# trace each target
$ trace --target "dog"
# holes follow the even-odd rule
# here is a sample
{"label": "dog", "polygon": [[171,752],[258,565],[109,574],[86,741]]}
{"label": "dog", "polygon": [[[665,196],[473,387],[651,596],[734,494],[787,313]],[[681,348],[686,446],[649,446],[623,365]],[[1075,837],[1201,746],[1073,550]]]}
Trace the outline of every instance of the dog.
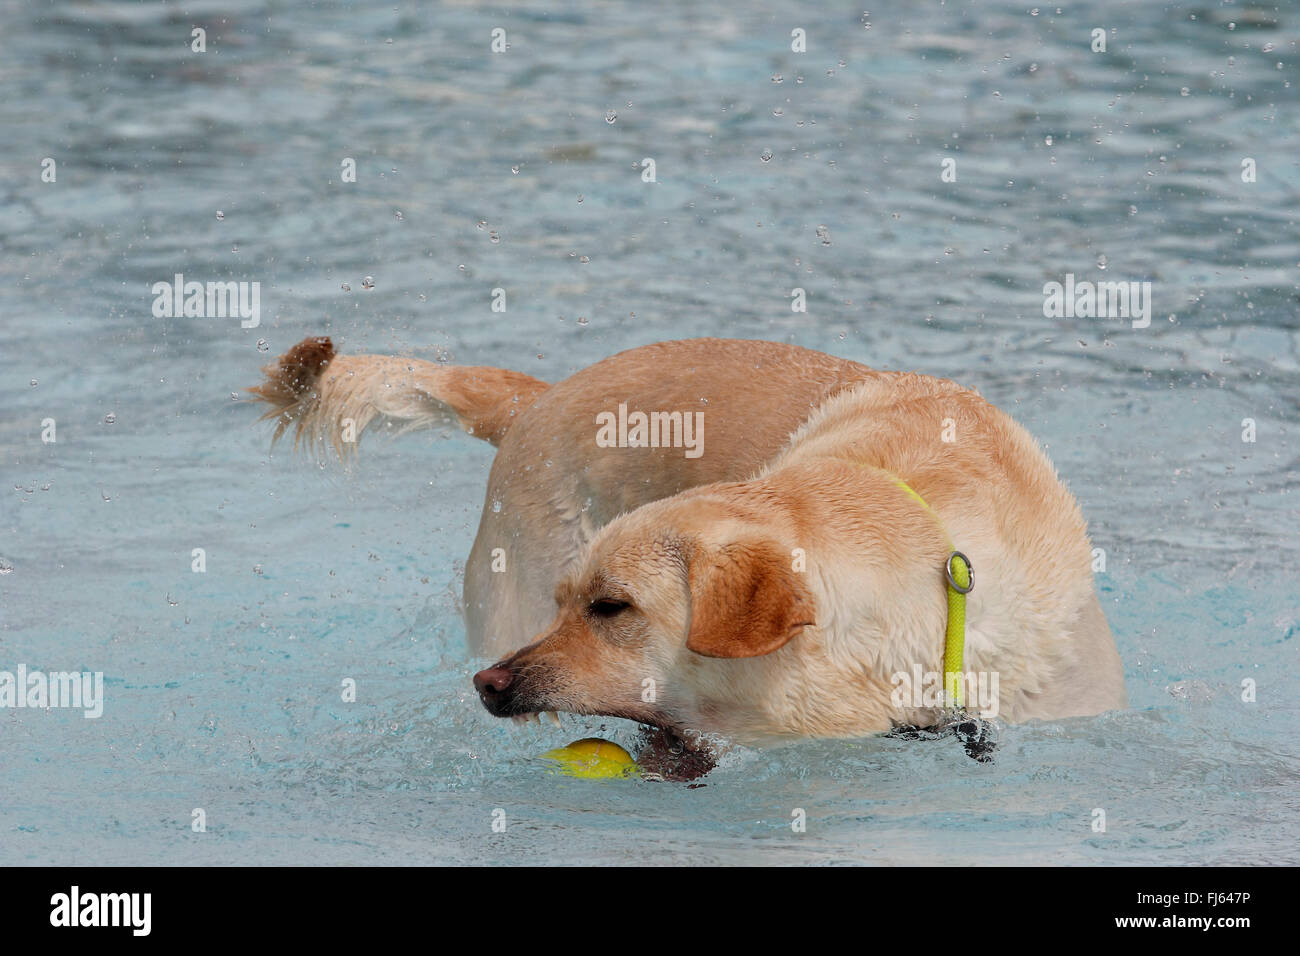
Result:
{"label": "dog", "polygon": [[[337,354],[328,338],[306,339],[264,370],[266,381],[248,391],[271,405],[276,440],[292,427],[296,442],[350,456],[366,426],[383,417],[411,430],[452,424],[497,446],[478,534],[465,569],[464,608],[470,650],[498,661],[472,678],[483,704],[493,715],[529,721],[546,712],[622,717],[649,727],[642,768],[689,780],[713,767],[723,740],[762,745],[792,738],[851,737],[941,724],[966,687],[983,714],[1011,722],[1084,716],[1127,707],[1122,665],[1092,580],[1092,552],[1081,510],[1032,436],[975,392],[944,379],[882,370],[787,344],[707,338],[656,343],[619,353],[552,385],[518,372],[385,356]],[[946,656],[956,642],[960,667]]]}

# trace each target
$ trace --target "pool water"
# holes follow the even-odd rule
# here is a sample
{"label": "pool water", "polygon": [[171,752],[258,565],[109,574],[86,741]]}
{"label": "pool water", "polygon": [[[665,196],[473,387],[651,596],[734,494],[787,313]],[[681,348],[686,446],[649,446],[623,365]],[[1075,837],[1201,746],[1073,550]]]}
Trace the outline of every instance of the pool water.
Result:
{"label": "pool water", "polygon": [[[1300,691],[1296,416],[1299,403],[1300,10],[1271,4],[870,4],[759,3],[705,13],[692,4],[226,3],[200,6],[8,1],[0,50],[0,667],[104,672],[104,716],[57,709],[0,709],[0,864],[1300,863]],[[493,449],[455,432],[367,438],[356,467],[319,466],[278,446],[242,391],[279,352],[316,333],[344,349],[513,368],[555,381],[615,351],[660,339],[708,335],[784,340],[884,368],[916,369],[974,386],[1039,436],[1082,505],[1107,566],[1097,581],[1126,669],[1130,711],[1000,728],[993,762],[971,761],[955,739],[824,741],[733,752],[698,786],[557,777],[537,755],[592,734],[632,746],[635,726],[566,716],[561,727],[515,729],[478,705],[457,599]],[[1152,282],[1151,322],[1043,316],[1043,284],[1066,276]],[[259,281],[261,320],[154,317],[152,286],[179,273],[200,281]],[[807,53],[791,52],[792,29],[806,30]],[[191,51],[193,27],[206,28],[206,53]],[[791,312],[794,287],[806,290],[808,312]],[[505,289],[507,312],[491,311],[493,288]],[[1109,50],[1091,52],[1099,24]],[[495,27],[510,47],[490,52]]]}

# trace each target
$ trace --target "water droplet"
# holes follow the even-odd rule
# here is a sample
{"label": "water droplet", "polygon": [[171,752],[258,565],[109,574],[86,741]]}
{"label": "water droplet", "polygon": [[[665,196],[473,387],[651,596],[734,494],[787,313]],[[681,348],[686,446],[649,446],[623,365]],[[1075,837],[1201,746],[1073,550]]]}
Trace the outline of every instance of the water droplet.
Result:
{"label": "water droplet", "polygon": [[1053,137],[1050,135],[1046,136],[1044,141],[1046,146],[1053,146]]}
{"label": "water droplet", "polygon": [[35,379],[31,379],[30,382],[30,386],[33,387],[37,387],[38,383],[39,382]]}
{"label": "water droplet", "polygon": [[1188,87],[1182,87],[1179,94],[1183,97],[1186,97],[1190,95],[1190,91]]}
{"label": "water droplet", "polygon": [[578,205],[579,204],[583,203],[584,198],[582,194],[578,194],[580,195],[577,198]]}
{"label": "water droplet", "polygon": [[590,258],[584,254],[583,256],[579,257],[579,263],[585,264],[590,262]]}
{"label": "water droplet", "polygon": [[269,343],[264,339],[259,339],[256,346],[259,352],[265,352],[269,350]]}
{"label": "water droplet", "polygon": [[781,117],[784,113],[783,107],[774,107],[772,113],[774,117]]}
{"label": "water droplet", "polygon": [[341,285],[342,291],[347,292],[351,292],[351,287],[349,283],[345,282]]}
{"label": "water droplet", "polygon": [[488,224],[486,220],[481,219],[477,221],[476,226],[480,231],[485,230]]}
{"label": "water droplet", "polygon": [[773,74],[771,78],[771,82],[775,84],[781,84],[783,81],[783,75],[779,74]]}
{"label": "water droplet", "polygon": [[218,210],[215,215],[218,221],[223,221],[225,217],[224,211]]}
{"label": "water droplet", "polygon": [[362,281],[362,288],[368,291],[371,290],[376,286],[372,276],[365,276]]}
{"label": "water droplet", "polygon": [[494,500],[492,504],[492,509],[494,513],[500,513],[502,506],[501,500]]}
{"label": "water droplet", "polygon": [[500,239],[499,234],[495,231],[491,231],[489,234],[489,238],[492,243],[495,244],[499,243]]}
{"label": "water droplet", "polygon": [[610,108],[605,115],[605,121],[609,124],[614,124],[617,119],[617,112]]}
{"label": "water droplet", "polygon": [[516,175],[520,172],[520,165],[513,165],[511,168],[511,172]]}
{"label": "water droplet", "polygon": [[825,224],[816,226],[816,234],[821,240],[823,245],[830,245],[831,243],[830,235],[828,227]]}
{"label": "water droplet", "polygon": [[760,155],[761,161],[765,163],[770,162],[773,157],[773,152],[769,149],[765,148]]}
{"label": "water droplet", "polygon": [[584,327],[589,324],[589,319],[583,316],[579,316],[576,321],[578,325]]}
{"label": "water droplet", "polygon": [[110,412],[104,416],[104,423],[110,425],[114,424],[116,422],[116,418],[115,413]]}
{"label": "water droplet", "polygon": [[404,216],[401,210],[395,210],[395,216],[398,221],[404,221]]}
{"label": "water droplet", "polygon": [[1108,257],[1104,254],[1098,255],[1097,264],[1098,269],[1103,271],[1107,268],[1108,262]]}

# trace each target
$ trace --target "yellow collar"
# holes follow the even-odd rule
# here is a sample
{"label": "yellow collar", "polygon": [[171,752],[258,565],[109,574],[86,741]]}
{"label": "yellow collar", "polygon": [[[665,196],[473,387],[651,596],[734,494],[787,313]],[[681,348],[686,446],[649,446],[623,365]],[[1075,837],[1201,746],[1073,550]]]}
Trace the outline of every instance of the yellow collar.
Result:
{"label": "yellow collar", "polygon": [[961,711],[964,707],[964,654],[966,607],[966,596],[973,588],[973,571],[969,558],[953,548],[951,539],[941,519],[921,496],[898,476],[884,469],[876,468],[884,473],[933,517],[947,541],[950,553],[944,567],[947,589],[947,618],[943,664],[945,690],[948,702]]}

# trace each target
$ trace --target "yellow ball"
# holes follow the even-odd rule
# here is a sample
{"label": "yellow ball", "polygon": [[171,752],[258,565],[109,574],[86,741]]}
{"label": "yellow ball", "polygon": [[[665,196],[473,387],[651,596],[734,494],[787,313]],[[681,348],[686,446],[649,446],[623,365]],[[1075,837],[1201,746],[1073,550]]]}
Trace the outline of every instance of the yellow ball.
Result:
{"label": "yellow ball", "polygon": [[545,759],[552,760],[560,764],[559,772],[570,776],[589,779],[629,777],[637,773],[637,764],[627,751],[616,744],[597,738],[584,738],[561,748],[549,751],[542,755]]}

